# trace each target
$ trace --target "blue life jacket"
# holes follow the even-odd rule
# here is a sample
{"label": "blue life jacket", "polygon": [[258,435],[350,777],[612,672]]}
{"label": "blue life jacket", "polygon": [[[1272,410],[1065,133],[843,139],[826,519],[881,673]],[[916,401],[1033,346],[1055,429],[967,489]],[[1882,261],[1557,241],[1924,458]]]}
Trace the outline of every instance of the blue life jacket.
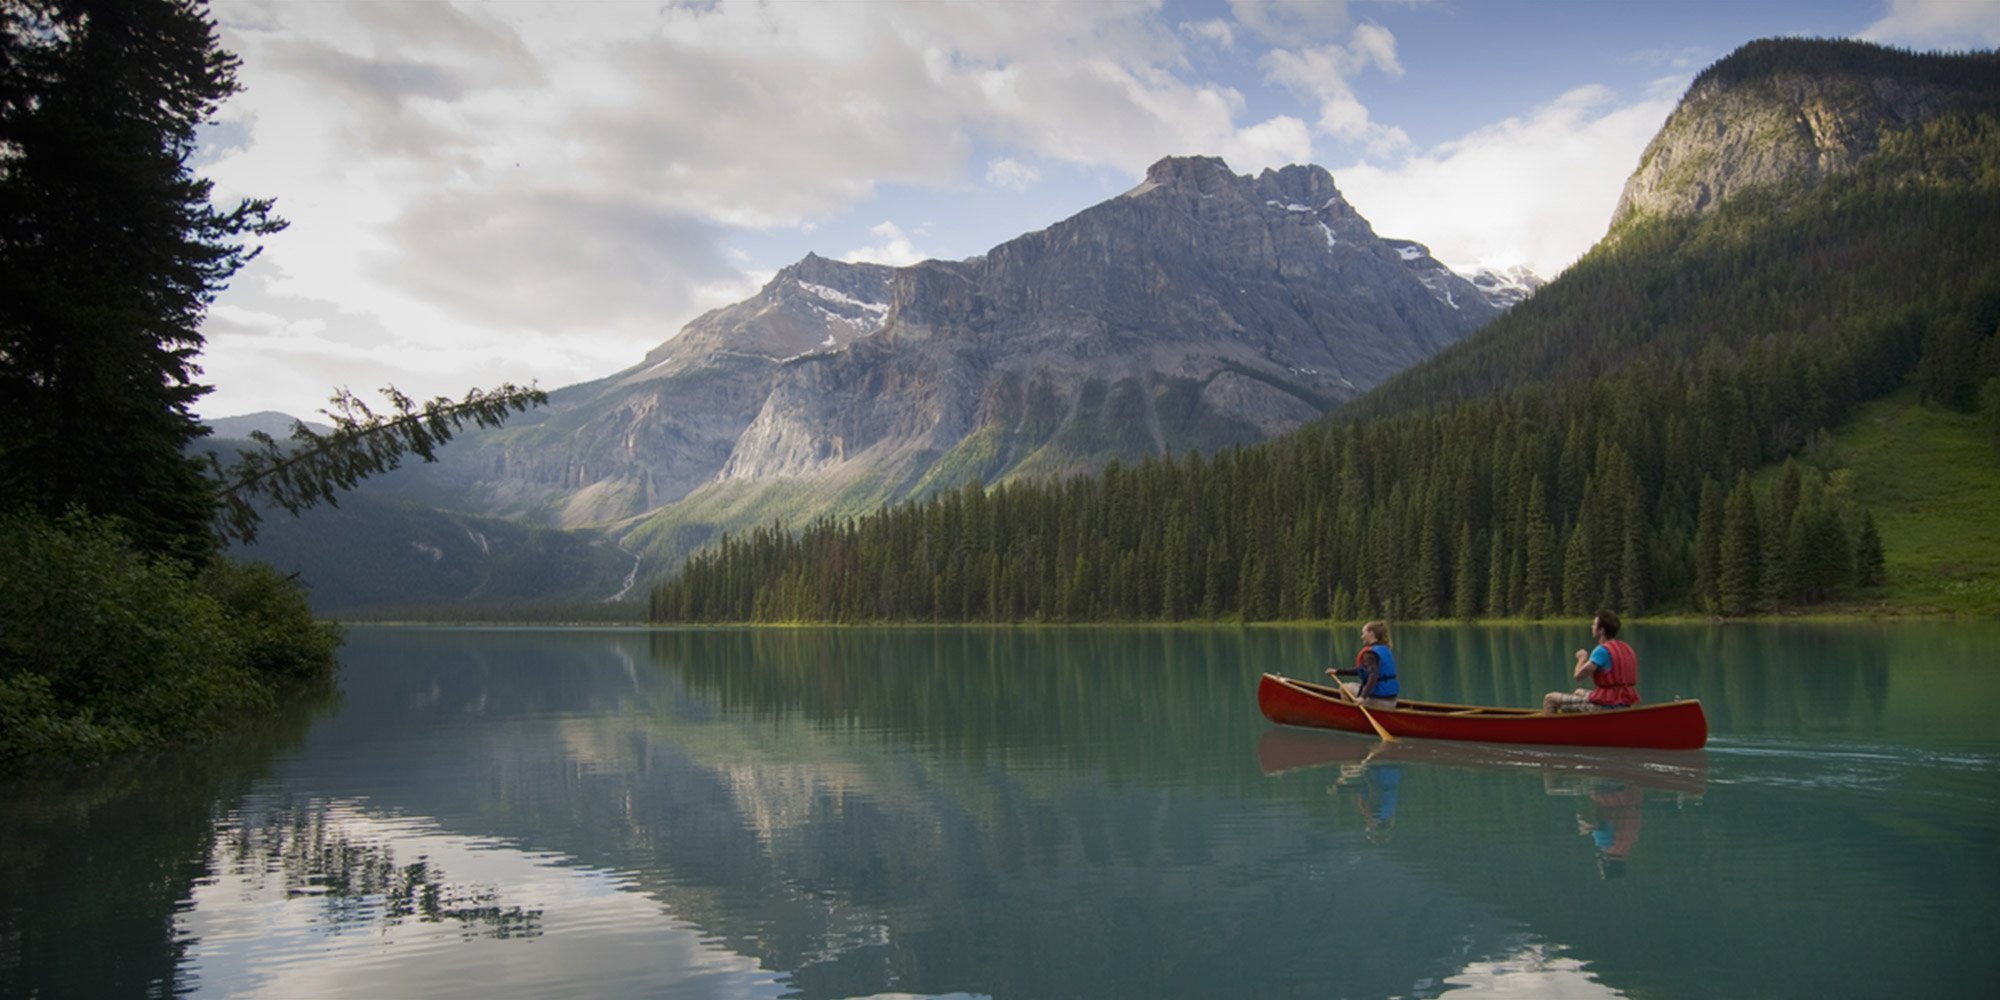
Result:
{"label": "blue life jacket", "polygon": [[[1378,698],[1395,698],[1399,696],[1399,687],[1394,656],[1387,645],[1378,644],[1363,647],[1356,657],[1356,669],[1362,673],[1361,688],[1365,697]],[[1379,666],[1374,677],[1375,683],[1371,689],[1368,685],[1369,677],[1367,669],[1363,661],[1366,654],[1372,651],[1378,656]]]}

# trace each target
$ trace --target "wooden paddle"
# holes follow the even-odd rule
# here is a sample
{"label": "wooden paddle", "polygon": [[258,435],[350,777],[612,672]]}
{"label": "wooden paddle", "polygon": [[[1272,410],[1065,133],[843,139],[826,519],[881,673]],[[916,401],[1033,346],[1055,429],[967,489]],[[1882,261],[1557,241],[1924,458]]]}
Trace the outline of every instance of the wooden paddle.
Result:
{"label": "wooden paddle", "polygon": [[1356,707],[1383,741],[1391,743],[1394,739],[1381,724],[1377,721],[1354,693],[1348,691],[1345,685],[1335,675],[1333,686],[1352,704]]}

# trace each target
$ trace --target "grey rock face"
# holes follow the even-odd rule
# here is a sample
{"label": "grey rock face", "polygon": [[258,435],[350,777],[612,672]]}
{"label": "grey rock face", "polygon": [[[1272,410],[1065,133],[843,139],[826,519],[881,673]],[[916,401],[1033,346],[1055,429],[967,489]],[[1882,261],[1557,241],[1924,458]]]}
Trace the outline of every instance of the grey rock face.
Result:
{"label": "grey rock face", "polygon": [[1701,75],[1646,149],[1613,214],[1612,230],[1640,217],[1703,214],[1740,192],[1785,184],[1811,186],[1828,177],[1852,171],[1880,146],[1885,135],[1921,124],[2000,84],[2000,64],[1990,55],[1961,57],[1958,64],[1941,71],[1934,60],[1856,42],[1773,39],[1749,44]]}
{"label": "grey rock face", "polygon": [[1378,238],[1320,167],[1292,166],[1251,177],[1235,175],[1217,158],[1163,159],[1128,193],[968,260],[891,268],[808,257],[781,272],[752,299],[703,315],[627,372],[562,392],[535,424],[482,439],[452,471],[489,506],[569,525],[618,522],[727,484],[831,484],[877,501],[968,480],[1082,472],[1112,458],[1213,449],[1289,430],[1469,334],[1499,313],[1507,299],[1444,268],[1418,243]]}

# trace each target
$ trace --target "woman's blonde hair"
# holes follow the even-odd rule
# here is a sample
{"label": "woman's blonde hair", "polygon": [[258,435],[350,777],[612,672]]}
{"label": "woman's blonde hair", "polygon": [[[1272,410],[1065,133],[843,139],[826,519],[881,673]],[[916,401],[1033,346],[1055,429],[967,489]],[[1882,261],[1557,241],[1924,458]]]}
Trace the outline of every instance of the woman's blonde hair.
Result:
{"label": "woman's blonde hair", "polygon": [[1363,631],[1373,635],[1378,643],[1385,645],[1389,645],[1389,626],[1385,621],[1375,620],[1364,624]]}

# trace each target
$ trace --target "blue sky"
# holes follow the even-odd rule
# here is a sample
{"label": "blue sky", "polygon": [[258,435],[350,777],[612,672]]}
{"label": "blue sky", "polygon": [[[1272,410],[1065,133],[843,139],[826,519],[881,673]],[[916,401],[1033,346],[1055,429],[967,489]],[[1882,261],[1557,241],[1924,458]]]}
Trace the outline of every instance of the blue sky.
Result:
{"label": "blue sky", "polygon": [[1460,270],[1525,265],[1551,278],[1601,236],[1625,177],[1694,74],[1748,40],[1775,35],[1862,37],[1923,50],[2000,46],[2000,0],[1616,0],[1169,0],[946,3],[869,0],[663,3],[656,0],[329,2],[222,0],[213,6],[225,46],[242,57],[241,92],[208,132],[198,167],[223,198],[274,196],[291,225],[215,304],[205,325],[206,417],[274,409],[308,417],[341,385],[366,396],[386,384],[423,397],[512,381],[554,388],[622,370],[704,310],[739,300],[803,254],[897,264],[974,255],[1129,189],[1163,155],[1220,155],[1240,174],[1300,161],[1320,164],[1380,234],[1422,241]]}

